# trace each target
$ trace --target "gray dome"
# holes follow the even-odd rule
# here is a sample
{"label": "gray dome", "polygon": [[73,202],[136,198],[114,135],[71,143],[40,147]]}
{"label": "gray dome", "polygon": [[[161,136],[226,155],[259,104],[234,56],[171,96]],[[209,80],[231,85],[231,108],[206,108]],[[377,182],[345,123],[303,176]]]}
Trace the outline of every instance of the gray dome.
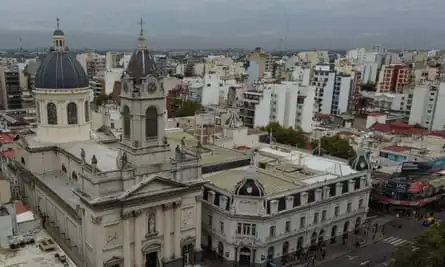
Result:
{"label": "gray dome", "polygon": [[62,30],[58,29],[56,29],[55,31],[54,29],[53,36],[64,36],[64,32]]}
{"label": "gray dome", "polygon": [[89,86],[89,80],[84,70],[73,53],[54,51],[48,54],[41,63],[37,71],[35,81],[35,87],[45,89],[67,89],[84,88]]}
{"label": "gray dome", "polygon": [[141,78],[146,76],[150,74],[155,75],[159,74],[154,60],[148,49],[142,49],[138,48],[133,54],[128,64],[126,71],[129,76],[133,78]]}

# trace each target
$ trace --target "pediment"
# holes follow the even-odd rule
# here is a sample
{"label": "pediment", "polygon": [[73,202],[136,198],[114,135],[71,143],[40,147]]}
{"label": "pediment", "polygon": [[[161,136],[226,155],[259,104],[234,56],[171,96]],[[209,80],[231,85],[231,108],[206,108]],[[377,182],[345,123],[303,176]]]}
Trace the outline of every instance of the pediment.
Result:
{"label": "pediment", "polygon": [[148,177],[142,181],[125,192],[120,198],[121,199],[129,198],[131,197],[149,195],[164,192],[171,190],[174,191],[178,189],[185,188],[186,185],[169,179],[157,176],[151,176],[153,177]]}

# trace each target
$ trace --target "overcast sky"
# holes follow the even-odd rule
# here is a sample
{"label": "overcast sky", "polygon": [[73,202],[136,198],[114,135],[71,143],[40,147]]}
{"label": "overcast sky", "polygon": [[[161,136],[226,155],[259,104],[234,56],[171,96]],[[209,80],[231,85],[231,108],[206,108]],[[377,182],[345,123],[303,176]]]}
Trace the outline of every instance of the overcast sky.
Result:
{"label": "overcast sky", "polygon": [[259,46],[271,49],[279,48],[280,38],[287,39],[287,48],[346,48],[360,46],[371,47],[375,44],[381,44],[387,47],[414,48],[438,48],[445,47],[445,0],[203,0],[19,0],[4,1],[0,4],[0,48],[18,43],[17,34],[23,37],[25,47],[49,45],[51,33],[55,26],[55,20],[58,15],[61,20],[60,24],[67,37],[67,43],[74,47],[119,48],[130,48],[134,45],[138,30],[137,22],[141,16],[146,23],[144,27],[152,46],[159,48],[191,48],[237,47],[248,48]]}

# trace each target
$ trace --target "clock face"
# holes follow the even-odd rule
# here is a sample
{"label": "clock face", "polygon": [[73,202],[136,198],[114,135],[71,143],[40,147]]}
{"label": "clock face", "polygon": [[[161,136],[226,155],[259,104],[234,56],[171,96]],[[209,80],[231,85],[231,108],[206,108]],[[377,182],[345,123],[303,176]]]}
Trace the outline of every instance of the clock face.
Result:
{"label": "clock face", "polygon": [[123,87],[124,92],[128,92],[129,88],[127,83],[125,83],[124,82]]}
{"label": "clock face", "polygon": [[157,87],[157,84],[154,82],[150,82],[149,84],[148,82],[147,88],[149,92],[153,92],[156,91]]}

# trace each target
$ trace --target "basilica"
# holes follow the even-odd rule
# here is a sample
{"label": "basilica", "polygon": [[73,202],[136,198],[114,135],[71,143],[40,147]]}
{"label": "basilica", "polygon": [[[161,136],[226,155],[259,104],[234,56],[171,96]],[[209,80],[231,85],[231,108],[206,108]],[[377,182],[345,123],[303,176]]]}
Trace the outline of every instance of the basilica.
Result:
{"label": "basilica", "polygon": [[66,49],[64,32],[58,26],[53,33],[52,48],[37,70],[35,96],[39,128],[23,132],[16,139],[17,147],[15,160],[8,165],[12,173],[10,178],[21,187],[23,199],[41,219],[43,226],[63,248],[78,266],[131,267],[151,266],[177,267],[198,264],[201,259],[201,200],[203,184],[198,157],[179,146],[171,147],[165,135],[166,101],[160,73],[148,49],[142,26],[136,48],[122,77],[121,103],[122,125],[122,135],[113,142],[101,142],[97,137],[97,129],[93,129],[88,78],[75,56]]}

